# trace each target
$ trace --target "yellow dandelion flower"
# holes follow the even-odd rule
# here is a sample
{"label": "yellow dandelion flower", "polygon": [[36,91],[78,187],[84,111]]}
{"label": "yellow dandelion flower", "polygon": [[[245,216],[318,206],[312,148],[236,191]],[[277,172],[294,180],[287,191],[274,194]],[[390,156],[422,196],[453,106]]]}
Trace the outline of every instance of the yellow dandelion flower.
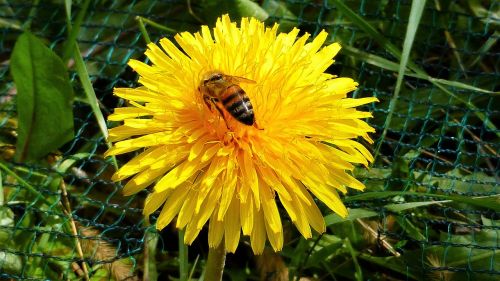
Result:
{"label": "yellow dandelion flower", "polygon": [[[349,78],[338,78],[325,72],[340,49],[340,45],[336,43],[322,47],[328,35],[323,30],[308,44],[309,34],[298,37],[299,30],[295,29],[288,33],[277,33],[278,25],[267,27],[256,19],[243,18],[239,27],[226,15],[219,18],[213,31],[204,25],[198,33],[183,32],[174,37],[179,47],[166,38],[160,40],[159,45],[149,44],[146,53],[152,65],[133,60],[128,63],[140,75],[139,82],[143,86],[135,89],[117,88],[113,93],[129,102],[129,106],[115,109],[109,121],[123,121],[123,125],[110,129],[109,136],[114,145],[106,154],[115,155],[141,150],[140,154],[121,167],[113,177],[114,182],[130,178],[123,189],[124,195],[131,195],[153,184],[155,186],[145,201],[144,214],[149,215],[162,208],[155,226],[161,230],[176,218],[176,228],[185,229],[185,243],[191,244],[205,224],[209,223],[208,232],[209,246],[216,247],[223,241],[226,251],[235,252],[242,233],[249,237],[254,253],[262,253],[267,239],[276,252],[283,247],[283,230],[277,203],[278,199],[300,232],[306,239],[312,236],[312,229],[320,233],[325,231],[324,219],[312,196],[316,197],[337,214],[345,218],[348,213],[337,192],[346,193],[346,187],[362,190],[366,187],[349,174],[355,162],[366,165],[374,159],[369,151],[353,139],[361,137],[372,143],[368,133],[375,130],[361,119],[371,117],[371,113],[358,111],[354,107],[375,101],[376,98],[347,99],[347,93],[356,89],[357,83]],[[226,95],[224,102],[212,97],[205,99],[199,86],[221,78],[206,75],[214,72],[235,77],[229,87],[236,86],[229,95],[227,87],[217,92]],[[239,113],[253,116],[255,122],[246,117],[247,124],[237,118]]]}

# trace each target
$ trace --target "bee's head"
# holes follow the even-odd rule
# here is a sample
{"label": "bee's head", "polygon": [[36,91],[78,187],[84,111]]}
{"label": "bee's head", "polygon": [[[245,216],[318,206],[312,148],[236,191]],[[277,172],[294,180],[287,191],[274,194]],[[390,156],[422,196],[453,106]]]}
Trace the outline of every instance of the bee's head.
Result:
{"label": "bee's head", "polygon": [[207,74],[206,74],[203,79],[203,85],[205,85],[206,87],[207,84],[220,82],[224,79],[224,75],[220,72],[211,72]]}

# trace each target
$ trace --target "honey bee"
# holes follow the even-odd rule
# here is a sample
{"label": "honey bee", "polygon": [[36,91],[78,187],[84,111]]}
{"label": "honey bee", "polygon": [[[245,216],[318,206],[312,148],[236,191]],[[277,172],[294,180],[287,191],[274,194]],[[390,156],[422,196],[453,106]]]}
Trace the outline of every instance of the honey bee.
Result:
{"label": "honey bee", "polygon": [[202,95],[205,103],[209,109],[212,109],[212,105],[214,105],[226,123],[226,126],[230,129],[228,123],[224,114],[224,110],[241,123],[248,126],[256,126],[254,112],[252,104],[249,98],[243,89],[239,85],[239,83],[255,83],[255,81],[241,77],[233,76],[225,74],[219,71],[211,71],[204,76],[198,88],[199,91]]}

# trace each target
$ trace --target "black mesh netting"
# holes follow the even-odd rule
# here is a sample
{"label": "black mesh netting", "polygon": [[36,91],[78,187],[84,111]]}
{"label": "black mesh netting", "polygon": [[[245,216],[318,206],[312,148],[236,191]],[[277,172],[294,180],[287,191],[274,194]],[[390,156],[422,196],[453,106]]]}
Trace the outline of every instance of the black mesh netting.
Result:
{"label": "black mesh netting", "polygon": [[[352,214],[346,222],[333,215],[327,215],[328,230],[325,235],[306,241],[298,238],[292,227],[282,255],[290,269],[323,280],[353,278],[360,271],[364,279],[380,279],[491,280],[500,278],[498,190],[499,182],[499,110],[498,86],[500,53],[495,46],[498,36],[500,4],[495,1],[427,1],[409,59],[411,64],[427,74],[405,76],[385,138],[381,137],[396,83],[399,60],[388,48],[387,42],[402,50],[412,2],[407,0],[347,1],[340,9],[337,1],[290,0],[286,1],[257,1],[268,23],[280,22],[284,31],[297,27],[314,35],[323,29],[330,33],[329,41],[339,41],[344,47],[329,72],[353,78],[361,84],[354,97],[377,96],[381,102],[365,107],[375,116],[368,121],[377,131],[372,151],[382,141],[376,163],[368,170],[361,168],[354,174],[368,186],[365,194],[373,197],[357,197],[351,192],[345,201]],[[113,161],[102,156],[107,147],[74,68],[73,60],[69,61],[70,76],[76,95],[74,106],[75,138],[42,161],[28,164],[14,162],[13,157],[16,140],[16,92],[9,70],[9,57],[22,26],[29,23],[34,34],[43,39],[56,53],[61,54],[68,35],[64,1],[6,1],[0,1],[0,142],[1,146],[0,227],[0,279],[81,279],[84,256],[91,278],[120,278],[118,261],[139,276],[143,275],[146,244],[154,236],[141,214],[145,191],[134,197],[122,197],[120,184],[112,183]],[[119,86],[135,87],[137,76],[125,65],[130,58],[144,59],[145,44],[135,17],[141,16],[178,31],[197,31],[202,23],[212,25],[216,14],[224,13],[225,5],[213,5],[211,1],[91,1],[80,28],[77,40],[103,114],[107,116],[121,101],[112,95],[112,88]],[[160,235],[156,253],[157,267],[171,276],[177,275],[177,238],[175,230],[167,228]],[[237,253],[228,259],[227,270],[233,280],[258,278],[258,274],[245,273],[244,267],[254,267],[248,245],[242,243]],[[206,254],[206,233],[202,233],[190,250],[189,262]],[[147,30],[153,41],[172,34],[148,25]],[[68,214],[63,211],[69,204],[80,242],[76,243]],[[82,3],[74,0],[72,11],[73,22],[77,19]],[[230,9],[234,21],[246,12]],[[363,24],[367,24],[384,37],[370,33]],[[132,156],[118,157],[119,166]],[[63,184],[69,196],[61,194]]]}

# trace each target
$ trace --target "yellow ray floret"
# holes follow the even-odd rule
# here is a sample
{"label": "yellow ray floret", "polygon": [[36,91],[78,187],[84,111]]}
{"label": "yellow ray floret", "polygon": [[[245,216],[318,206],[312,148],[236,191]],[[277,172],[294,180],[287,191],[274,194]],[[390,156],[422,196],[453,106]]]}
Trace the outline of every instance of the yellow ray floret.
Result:
{"label": "yellow ray floret", "polygon": [[[369,150],[356,140],[360,137],[372,143],[368,134],[375,131],[362,119],[372,117],[369,112],[358,111],[356,107],[378,101],[374,97],[348,98],[348,93],[356,89],[358,84],[350,78],[337,77],[325,72],[341,48],[338,43],[324,45],[329,35],[323,31],[310,41],[309,33],[299,37],[299,30],[295,29],[288,33],[277,33],[278,26],[268,27],[256,19],[243,18],[238,26],[226,15],[219,18],[213,30],[203,25],[198,33],[183,32],[174,36],[175,42],[165,38],[158,45],[149,43],[146,55],[152,64],[132,60],[128,63],[139,75],[140,88],[116,88],[114,94],[126,100],[127,106],[115,110],[108,120],[123,122],[120,126],[110,129],[110,139],[114,144],[105,155],[118,155],[134,151],[138,154],[116,172],[112,179],[116,181],[126,181],[123,194],[131,195],[151,186],[151,191],[145,201],[144,214],[149,215],[161,210],[156,222],[157,229],[162,229],[173,221],[178,228],[185,229],[185,242],[191,244],[208,223],[208,241],[211,248],[223,243],[227,251],[234,252],[238,246],[241,234],[249,237],[251,247],[256,254],[262,253],[267,240],[274,250],[280,250],[284,244],[282,218],[279,209],[281,205],[301,234],[309,239],[314,231],[325,232],[323,216],[312,196],[317,198],[338,215],[346,217],[348,212],[339,195],[350,189],[364,190],[365,186],[350,174],[356,164],[368,165],[375,160]],[[243,124],[228,107],[215,99],[205,99],[199,87],[203,78],[209,71],[244,78],[247,83],[236,84],[247,96],[253,107],[254,125]]]}

